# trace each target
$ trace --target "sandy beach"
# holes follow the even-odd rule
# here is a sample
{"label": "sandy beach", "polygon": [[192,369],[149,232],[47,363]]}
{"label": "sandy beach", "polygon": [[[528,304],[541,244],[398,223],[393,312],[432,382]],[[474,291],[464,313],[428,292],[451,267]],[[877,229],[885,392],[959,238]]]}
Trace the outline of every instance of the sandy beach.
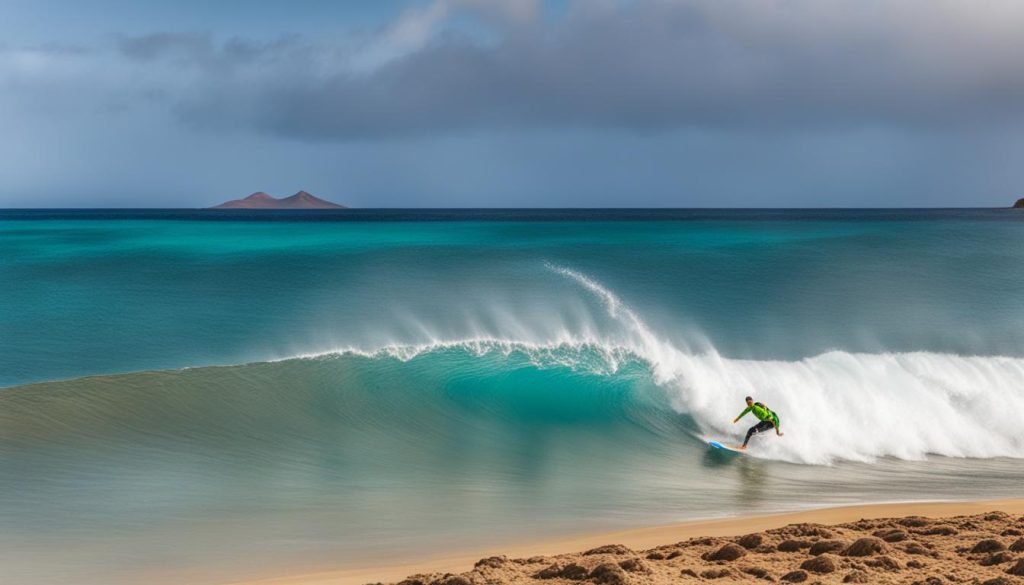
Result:
{"label": "sandy beach", "polygon": [[921,583],[929,584],[971,582],[998,584],[1024,583],[1024,499],[972,502],[899,503],[829,508],[781,514],[699,521],[519,545],[498,550],[483,550],[444,557],[238,583],[232,585],[344,585],[403,581],[408,585],[463,585],[481,583],[658,583],[718,580],[722,582]]}

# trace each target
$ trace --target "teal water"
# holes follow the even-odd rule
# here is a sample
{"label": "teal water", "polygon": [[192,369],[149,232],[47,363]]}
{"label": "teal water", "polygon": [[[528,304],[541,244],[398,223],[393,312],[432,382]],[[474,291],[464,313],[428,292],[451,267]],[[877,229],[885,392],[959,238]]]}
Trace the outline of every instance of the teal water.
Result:
{"label": "teal water", "polygon": [[[17,583],[135,583],[158,574],[178,583],[215,583],[297,569],[330,568],[568,534],[708,517],[868,501],[1020,497],[1024,451],[1024,305],[1024,215],[1002,210],[916,212],[383,212],[352,216],[309,215],[229,216],[181,212],[0,212],[0,570]],[[786,437],[758,437],[750,457],[725,457],[706,451],[705,437],[736,440],[750,423],[730,424],[751,393],[781,413]]]}

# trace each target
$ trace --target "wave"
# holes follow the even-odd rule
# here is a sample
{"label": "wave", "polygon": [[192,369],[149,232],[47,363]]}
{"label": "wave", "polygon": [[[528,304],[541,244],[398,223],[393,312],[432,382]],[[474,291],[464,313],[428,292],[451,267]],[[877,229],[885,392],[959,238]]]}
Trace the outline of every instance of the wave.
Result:
{"label": "wave", "polygon": [[1015,414],[1024,408],[1024,359],[1005,357],[975,357],[921,352],[894,354],[854,354],[836,351],[797,361],[740,360],[724,358],[712,349],[696,355],[658,338],[647,325],[612,292],[584,274],[554,265],[553,270],[575,280],[602,299],[610,314],[635,333],[638,343],[629,349],[650,364],[657,382],[668,392],[675,409],[692,415],[705,432],[729,433],[731,416],[745,395],[753,395],[779,413],[786,438],[759,442],[758,451],[769,457],[804,463],[829,463],[838,459],[868,461],[885,456],[919,460],[930,454],[957,457],[1024,457],[1024,435]]}
{"label": "wave", "polygon": [[933,455],[980,458],[1007,457],[1024,458],[1024,438],[1017,415],[1024,407],[1024,359],[999,357],[971,357],[925,353],[883,354],[855,354],[837,351],[797,361],[732,360],[715,353],[691,354],[664,348],[656,355],[640,353],[635,347],[605,346],[592,339],[547,345],[492,339],[472,339],[413,346],[392,346],[373,351],[342,351],[303,358],[355,355],[375,359],[411,360],[440,352],[456,351],[480,357],[491,354],[522,356],[537,368],[563,367],[596,375],[613,376],[628,364],[643,364],[675,413],[690,415],[697,424],[696,436],[737,439],[755,422],[751,416],[735,425],[730,421],[743,407],[743,396],[752,395],[779,413],[785,437],[764,436],[757,438],[756,456],[799,463],[827,464],[840,460],[870,462],[882,457],[917,460]]}
{"label": "wave", "polygon": [[[559,413],[596,409],[590,389],[626,380],[625,391],[638,395],[615,407],[633,409],[642,402],[644,413],[608,413],[594,424],[607,424],[612,418],[646,426],[663,440],[678,441],[680,427],[694,436],[737,440],[754,421],[751,416],[735,425],[730,422],[743,407],[743,396],[750,395],[772,407],[780,416],[785,437],[759,436],[752,453],[758,457],[805,464],[831,464],[840,460],[870,462],[886,457],[918,461],[930,455],[977,458],[1024,457],[1024,437],[1017,413],[1024,411],[1024,358],[984,357],[921,352],[872,354],[835,351],[794,361],[739,359],[723,356],[701,339],[691,345],[659,335],[629,304],[593,277],[568,267],[549,264],[547,269],[588,293],[599,303],[606,323],[575,332],[565,327],[551,329],[556,335],[486,335],[456,338],[436,338],[420,343],[391,343],[369,348],[347,347],[298,354],[270,362],[223,368],[195,368],[189,385],[204,389],[197,395],[175,387],[175,402],[152,408],[200,413],[220,391],[228,395],[256,385],[285,392],[297,376],[306,381],[324,378],[348,387],[372,387],[379,378],[401,375],[410,394],[427,385],[415,376],[430,376],[434,387],[442,389],[462,380],[489,379],[502,389],[480,399],[535,401],[521,406],[524,413],[553,399],[547,395],[529,395],[525,382],[510,379],[516,370],[557,371],[544,387],[562,393]],[[429,409],[439,425],[466,415],[427,404],[439,395],[423,395],[381,405],[368,400],[358,415],[390,428]],[[156,400],[151,388],[175,383],[172,374],[147,373],[102,378],[96,385],[106,408],[124,412],[123,396],[114,401],[106,394],[130,376],[144,400]],[[88,400],[80,385],[64,382],[55,386],[77,394],[76,401]],[[335,364],[318,376],[307,369],[311,361]],[[253,417],[271,416],[250,405]],[[217,376],[231,369],[230,385]],[[104,410],[94,402],[81,412]],[[395,368],[392,359],[412,365]],[[482,433],[486,421],[473,422]],[[344,424],[359,422],[355,413]],[[388,408],[387,412],[372,412],[372,408]]]}
{"label": "wave", "polygon": [[841,460],[869,462],[885,457],[920,461],[930,455],[978,458],[1009,457],[1024,458],[1024,436],[1016,413],[1024,411],[1024,358],[969,356],[923,352],[869,354],[834,351],[794,361],[732,359],[721,355],[707,343],[698,351],[660,336],[622,299],[590,276],[567,267],[549,264],[548,269],[578,284],[600,301],[609,317],[620,325],[620,334],[610,341],[607,337],[565,334],[550,342],[523,341],[493,337],[435,340],[420,344],[395,344],[368,350],[349,348],[296,356],[306,359],[328,355],[356,355],[372,358],[393,358],[406,361],[431,353],[455,350],[478,356],[493,354],[523,356],[537,368],[560,366],[606,376],[617,374],[624,364],[642,363],[674,412],[692,416],[699,436],[735,438],[756,421],[751,416],[735,425],[730,421],[743,407],[743,398],[750,394],[779,413],[785,437],[758,437],[756,455],[795,463],[828,464]]}

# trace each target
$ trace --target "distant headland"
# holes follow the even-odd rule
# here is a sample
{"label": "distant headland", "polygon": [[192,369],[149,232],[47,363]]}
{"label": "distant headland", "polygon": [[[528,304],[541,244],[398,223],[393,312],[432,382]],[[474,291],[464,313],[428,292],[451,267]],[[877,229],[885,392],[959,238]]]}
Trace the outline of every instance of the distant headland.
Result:
{"label": "distant headland", "polygon": [[1022,198],[1017,200],[1013,206],[1013,208],[1022,209],[1024,209],[1024,198]]}
{"label": "distant headland", "polygon": [[212,207],[209,209],[245,209],[249,210],[256,209],[345,209],[345,206],[321,199],[305,191],[300,191],[293,195],[278,199],[264,192],[256,192],[242,199],[231,200]]}

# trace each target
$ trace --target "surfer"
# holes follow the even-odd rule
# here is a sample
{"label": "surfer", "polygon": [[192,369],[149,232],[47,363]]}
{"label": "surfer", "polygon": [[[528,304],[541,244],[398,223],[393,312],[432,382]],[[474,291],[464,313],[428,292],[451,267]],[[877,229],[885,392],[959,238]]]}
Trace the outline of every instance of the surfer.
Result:
{"label": "surfer", "polygon": [[754,402],[751,396],[747,396],[745,399],[747,406],[734,420],[734,424],[749,412],[753,412],[760,422],[750,428],[747,432],[743,445],[738,448],[742,449],[746,449],[748,442],[753,435],[774,428],[778,436],[784,436],[780,429],[780,425],[778,416],[761,402]]}

